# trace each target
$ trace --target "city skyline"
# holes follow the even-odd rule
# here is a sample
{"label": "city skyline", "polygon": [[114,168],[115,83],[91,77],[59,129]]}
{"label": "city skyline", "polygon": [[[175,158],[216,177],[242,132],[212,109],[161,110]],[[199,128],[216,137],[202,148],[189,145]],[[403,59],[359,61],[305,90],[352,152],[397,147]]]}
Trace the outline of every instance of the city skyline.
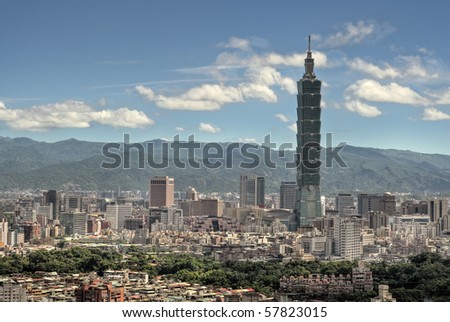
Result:
{"label": "city skyline", "polygon": [[213,4],[202,1],[187,4],[177,1],[154,3],[136,1],[132,5],[117,1],[109,2],[58,4],[45,1],[38,4],[3,3],[0,15],[2,49],[0,64],[3,76],[0,81],[0,136],[18,137],[25,136],[38,140],[52,142],[73,138],[90,141],[120,141],[124,133],[129,133],[136,142],[160,137],[170,139],[178,133],[185,139],[194,132],[200,141],[236,141],[261,143],[268,132],[278,142],[295,142],[295,109],[291,106],[296,90],[295,84],[302,72],[307,35],[311,33],[316,62],[323,80],[323,133],[333,133],[335,142],[343,141],[352,145],[407,150],[429,153],[450,154],[450,146],[439,143],[450,134],[450,76],[448,64],[450,49],[446,39],[448,3],[444,1],[429,4],[388,3],[367,4],[363,7],[352,1],[346,5],[325,2],[298,19],[298,14],[307,10],[302,3],[288,1],[279,7],[268,1],[232,5],[220,1]]}

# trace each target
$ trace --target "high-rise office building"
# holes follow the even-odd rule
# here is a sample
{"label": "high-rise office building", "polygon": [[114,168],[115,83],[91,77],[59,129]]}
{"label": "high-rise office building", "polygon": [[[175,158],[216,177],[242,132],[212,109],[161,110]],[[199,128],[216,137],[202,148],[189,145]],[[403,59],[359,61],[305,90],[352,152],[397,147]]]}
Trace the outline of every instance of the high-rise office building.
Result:
{"label": "high-rise office building", "polygon": [[83,236],[87,234],[88,230],[88,214],[85,212],[71,211],[66,212],[61,212],[60,217],[60,222],[65,228],[65,235],[71,235],[75,234]]}
{"label": "high-rise office building", "polygon": [[52,220],[54,218],[53,213],[53,206],[51,205],[47,206],[43,206],[37,203],[35,205],[36,215],[44,215],[48,220]]}
{"label": "high-rise office building", "polygon": [[205,199],[193,200],[187,200],[179,202],[179,206],[183,211],[183,216],[187,217],[192,216],[205,216],[222,217],[225,205],[224,201],[216,198],[203,198]]}
{"label": "high-rise office building", "polygon": [[297,170],[297,190],[296,205],[295,209],[299,226],[309,225],[311,220],[321,216],[320,177],[320,145],[321,133],[320,135],[321,122],[320,118],[321,114],[321,81],[316,78],[309,37],[307,56],[305,60],[305,72],[302,79],[297,82],[298,91],[297,100]]}
{"label": "high-rise office building", "polygon": [[375,230],[384,227],[388,227],[389,225],[389,216],[387,213],[381,212],[369,212],[368,217],[369,224],[369,228]]}
{"label": "high-rise office building", "polygon": [[174,203],[174,179],[167,176],[163,177],[154,177],[150,179],[149,192],[149,207],[171,207]]}
{"label": "high-rise office building", "polygon": [[250,206],[255,206],[264,207],[265,203],[265,181],[264,177],[255,175],[249,175],[241,174],[240,179],[240,203],[241,207]]}
{"label": "high-rise office building", "polygon": [[131,217],[132,215],[133,207],[132,209],[132,204],[128,203],[127,204],[123,204],[119,205],[120,204],[107,205],[106,208],[106,220],[110,223],[110,227],[117,230],[120,229],[124,228],[125,224],[125,218],[127,217]]}
{"label": "high-rise office building", "polygon": [[180,230],[183,225],[183,213],[181,209],[173,208],[168,208],[167,211],[162,211],[161,214],[161,222],[164,226],[165,224],[166,229],[171,230],[177,231]]}
{"label": "high-rise office building", "polygon": [[435,198],[428,200],[428,214],[430,218],[430,221],[436,223],[436,232],[439,236],[443,231],[450,231],[450,216],[448,213],[448,199],[444,198]]}
{"label": "high-rise office building", "polygon": [[73,233],[76,234],[84,236],[87,232],[87,225],[88,215],[84,212],[74,212],[73,215]]}
{"label": "high-rise office building", "polygon": [[64,209],[65,211],[72,210],[76,210],[81,211],[82,209],[82,197],[77,195],[70,194],[66,194],[64,197],[64,203],[63,201]]}
{"label": "high-rise office building", "polygon": [[337,195],[335,199],[336,209],[338,215],[342,216],[350,213],[355,212],[355,197],[350,194],[346,194],[342,193]]}
{"label": "high-rise office building", "polygon": [[201,216],[210,216],[215,217],[222,216],[223,213],[224,203],[223,201],[215,198],[207,198],[199,200],[201,204]]}
{"label": "high-rise office building", "polygon": [[294,209],[295,207],[296,196],[297,188],[297,183],[295,182],[281,182],[280,191],[280,208],[287,209]]}
{"label": "high-rise office building", "polygon": [[400,214],[404,215],[423,214],[428,214],[428,201],[407,200],[401,203],[400,211]]}
{"label": "high-rise office building", "polygon": [[437,222],[448,214],[448,200],[445,198],[436,198],[428,200],[428,215],[430,216],[430,220],[433,222]]}
{"label": "high-rise office building", "polygon": [[168,230],[173,231],[184,231],[183,217],[183,213],[182,209],[171,207],[168,208],[164,207],[165,208],[155,209],[150,211],[149,222],[151,232]]}
{"label": "high-rise office building", "polygon": [[364,194],[358,194],[358,214],[362,215],[367,216],[369,212],[383,212],[389,215],[396,215],[396,203],[395,196],[388,193],[382,195]]}
{"label": "high-rise office building", "polygon": [[19,228],[22,233],[23,231],[24,237],[24,242],[29,242],[33,240],[39,240],[41,237],[41,227],[38,223],[34,223],[29,222],[21,224],[20,224]]}
{"label": "high-rise office building", "polygon": [[264,207],[265,205],[265,178],[261,176],[258,176],[257,179],[257,205],[261,207]]}
{"label": "high-rise office building", "polygon": [[43,201],[44,205],[49,205],[51,204],[53,208],[53,219],[59,219],[61,203],[61,193],[56,191],[57,190],[48,190],[43,193]]}

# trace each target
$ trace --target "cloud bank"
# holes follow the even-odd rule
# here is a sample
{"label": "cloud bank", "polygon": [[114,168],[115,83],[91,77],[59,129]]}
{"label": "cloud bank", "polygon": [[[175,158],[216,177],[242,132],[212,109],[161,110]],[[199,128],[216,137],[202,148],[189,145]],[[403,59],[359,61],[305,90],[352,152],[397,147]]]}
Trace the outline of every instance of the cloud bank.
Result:
{"label": "cloud bank", "polygon": [[96,123],[108,126],[123,128],[142,128],[154,124],[154,121],[147,117],[142,111],[134,110],[124,107],[115,110],[111,109],[96,110],[82,101],[68,100],[63,102],[43,105],[34,106],[30,108],[14,109],[8,108],[0,101],[0,121],[4,122],[11,128],[15,130],[34,131],[45,131],[58,128],[87,128],[91,127],[92,123]]}

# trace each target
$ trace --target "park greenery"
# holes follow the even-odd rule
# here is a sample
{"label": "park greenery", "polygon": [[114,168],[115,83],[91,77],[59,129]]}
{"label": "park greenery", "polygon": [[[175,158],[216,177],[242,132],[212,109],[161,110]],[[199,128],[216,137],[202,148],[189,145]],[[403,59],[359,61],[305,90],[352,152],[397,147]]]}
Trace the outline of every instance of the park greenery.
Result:
{"label": "park greenery", "polygon": [[[217,262],[208,257],[196,257],[185,254],[168,254],[160,255],[143,251],[136,247],[129,247],[126,252],[118,252],[114,250],[103,250],[92,248],[71,247],[66,249],[42,250],[31,252],[23,256],[13,254],[0,258],[0,275],[21,274],[32,275],[39,271],[50,272],[56,272],[63,274],[96,272],[101,276],[105,270],[127,269],[145,271],[152,277],[163,275],[170,279],[192,283],[237,289],[242,288],[252,288],[268,296],[273,296],[279,288],[279,281],[282,276],[306,276],[314,273],[329,274],[351,274],[351,269],[358,263],[347,261],[322,262],[318,261],[295,261],[284,263],[278,259],[266,262],[242,261]],[[450,260],[433,253],[422,253],[405,262],[398,263],[376,262],[369,264],[373,274],[375,290],[378,284],[387,284],[397,301],[450,301]],[[366,301],[375,296],[375,291],[363,293],[343,295],[332,300],[341,301]]]}

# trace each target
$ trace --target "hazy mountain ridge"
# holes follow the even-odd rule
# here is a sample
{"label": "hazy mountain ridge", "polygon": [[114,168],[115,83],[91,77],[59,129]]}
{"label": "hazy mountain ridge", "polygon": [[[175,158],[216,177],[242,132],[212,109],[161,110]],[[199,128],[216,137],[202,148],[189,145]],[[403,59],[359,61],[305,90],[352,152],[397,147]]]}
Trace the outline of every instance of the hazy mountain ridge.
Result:
{"label": "hazy mountain ridge", "polygon": [[[0,189],[27,188],[58,189],[113,190],[119,187],[123,190],[139,189],[146,191],[149,177],[156,175],[168,175],[176,178],[176,190],[185,190],[189,185],[195,187],[200,191],[238,191],[240,173],[254,173],[266,176],[266,188],[268,192],[278,191],[280,181],[295,181],[295,169],[285,169],[285,163],[293,160],[293,151],[286,151],[285,158],[280,158],[277,151],[272,151],[273,159],[278,167],[272,168],[262,165],[256,169],[246,170],[239,167],[240,162],[252,161],[240,154],[238,150],[233,151],[233,160],[231,169],[222,168],[216,169],[209,169],[203,166],[199,169],[194,169],[187,165],[186,169],[176,168],[173,164],[173,153],[169,154],[168,159],[170,166],[165,169],[154,169],[147,166],[140,170],[134,153],[131,159],[130,169],[102,169],[100,164],[112,161],[101,154],[103,143],[80,141],[73,139],[53,143],[39,142],[26,138],[8,138],[0,137]],[[426,154],[409,151],[345,146],[340,154],[349,167],[341,168],[334,162],[331,168],[322,167],[322,192],[327,193],[354,191],[377,192],[390,191],[419,193],[428,192],[437,192],[446,193],[450,192],[450,156],[438,154]],[[161,139],[146,142],[154,143],[154,152],[151,156],[157,163],[162,161]],[[201,149],[197,149],[194,157],[194,161],[202,161]],[[262,149],[252,151],[263,161]],[[187,154],[183,152],[180,160],[187,161]],[[229,143],[218,143],[225,148]],[[225,159],[216,159],[225,165]],[[224,156],[229,158],[231,154]]]}

